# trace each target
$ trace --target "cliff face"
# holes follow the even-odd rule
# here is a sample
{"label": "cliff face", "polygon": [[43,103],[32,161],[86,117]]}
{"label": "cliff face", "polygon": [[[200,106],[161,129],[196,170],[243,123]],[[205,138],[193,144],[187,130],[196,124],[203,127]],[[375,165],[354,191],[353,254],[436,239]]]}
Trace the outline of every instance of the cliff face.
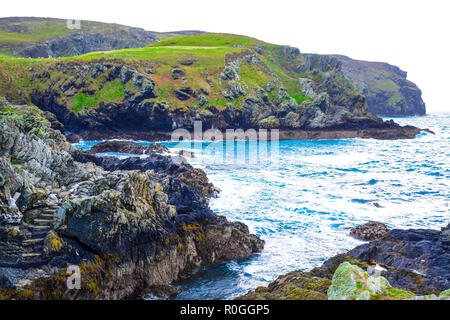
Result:
{"label": "cliff face", "polygon": [[354,88],[359,92],[366,96],[366,101],[370,112],[379,116],[420,116],[426,114],[426,108],[421,96],[422,94],[419,88],[412,82],[407,79],[407,73],[401,70],[397,67],[386,63],[361,61],[352,59],[344,56],[335,56],[342,64],[342,70],[346,77],[351,81]]}
{"label": "cliff face", "polygon": [[0,18],[0,54],[22,57],[33,58],[64,57],[79,55],[94,51],[98,51],[128,48],[133,48],[142,47],[160,40],[154,33],[139,28],[135,28],[114,24],[110,24],[87,21],[81,21],[80,28],[68,28],[66,24],[66,20],[61,19],[39,18]]}
{"label": "cliff face", "polygon": [[204,130],[214,127],[221,130],[232,128],[255,128],[293,130],[338,130],[387,129],[399,127],[392,123],[386,123],[368,112],[364,96],[355,90],[342,72],[340,61],[335,57],[303,54],[295,48],[270,44],[247,37],[223,34],[201,34],[170,38],[142,49],[134,49],[95,53],[63,60],[56,59],[38,60],[0,60],[0,92],[16,103],[32,103],[44,110],[54,113],[66,132],[72,132],[91,138],[127,137],[145,139],[157,133],[165,133],[164,139],[175,128],[193,129],[194,121],[202,120]]}
{"label": "cliff face", "polygon": [[[182,159],[153,154],[148,159],[128,159],[104,158],[85,153],[71,146],[60,132],[52,129],[43,112],[34,107],[9,105],[6,101],[1,101],[0,106],[0,298],[65,299],[72,298],[87,299],[120,299],[139,294],[143,289],[166,285],[183,276],[187,276],[200,267],[207,267],[232,259],[244,259],[262,250],[263,241],[250,233],[243,223],[230,223],[223,217],[217,216],[208,208],[207,199],[216,192],[202,171],[193,168]],[[71,290],[66,285],[68,265],[78,265],[81,272],[81,290]]]}

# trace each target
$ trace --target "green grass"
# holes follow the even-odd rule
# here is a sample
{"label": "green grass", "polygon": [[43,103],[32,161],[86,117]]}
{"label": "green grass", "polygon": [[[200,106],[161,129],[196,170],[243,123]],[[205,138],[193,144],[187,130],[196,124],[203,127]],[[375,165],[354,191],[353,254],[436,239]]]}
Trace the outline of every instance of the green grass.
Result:
{"label": "green grass", "polygon": [[399,93],[396,93],[390,97],[388,101],[389,105],[395,105],[399,102],[401,101],[401,97]]}
{"label": "green grass", "polygon": [[26,33],[8,32],[4,30],[0,30],[0,43],[4,43],[13,44],[25,42],[31,42],[48,39],[59,36],[68,34],[77,31],[77,30],[67,28],[65,20],[34,20],[23,21],[8,23],[8,25],[14,25],[26,31]]}
{"label": "green grass", "polygon": [[217,98],[208,100],[211,105],[218,106],[226,106],[229,102],[228,100],[223,97],[219,97]]}
{"label": "green grass", "polygon": [[253,47],[257,45],[263,45],[267,43],[250,37],[230,34],[212,33],[207,33],[203,34],[180,36],[165,39],[155,43],[151,44],[150,47],[173,46],[215,47],[232,47],[236,45],[240,46],[249,47]]}
{"label": "green grass", "polygon": [[382,79],[384,80],[376,80],[377,86],[381,89],[387,91],[394,91],[398,89],[398,87],[392,80],[386,79]]}
{"label": "green grass", "polygon": [[72,111],[77,112],[81,111],[84,107],[90,107],[92,108],[97,107],[100,102],[111,102],[116,101],[123,97],[125,93],[124,87],[119,78],[113,81],[106,83],[101,90],[97,91],[94,95],[88,95],[80,93],[71,98],[72,102]]}
{"label": "green grass", "polygon": [[[67,26],[67,20],[63,19],[43,18],[7,18],[0,21],[11,30],[16,32],[10,32],[5,29],[0,30],[0,44],[7,44],[16,45],[22,43],[35,42],[49,39],[74,33],[85,32],[98,32],[102,33],[107,32],[119,32],[123,30],[128,31],[131,27],[120,25],[89,21],[81,21],[81,29],[69,29]],[[20,29],[20,32],[15,31]]]}
{"label": "green grass", "polygon": [[7,50],[1,51],[0,49],[0,57],[13,58],[14,56],[13,52],[11,51],[13,50]]}

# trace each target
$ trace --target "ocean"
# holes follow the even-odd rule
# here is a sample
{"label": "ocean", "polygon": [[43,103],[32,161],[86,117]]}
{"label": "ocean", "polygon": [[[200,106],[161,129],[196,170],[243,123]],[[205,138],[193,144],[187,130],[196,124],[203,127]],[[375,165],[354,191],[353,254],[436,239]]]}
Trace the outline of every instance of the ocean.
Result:
{"label": "ocean", "polygon": [[[183,142],[179,144],[172,142],[161,142],[173,151],[188,149],[194,152],[195,158],[188,160],[194,166],[204,169],[212,183],[221,190],[218,198],[210,200],[211,208],[218,214],[226,216],[230,221],[240,221],[248,225],[251,231],[266,241],[264,250],[246,261],[230,261],[212,269],[199,270],[190,280],[177,283],[180,291],[176,299],[232,299],[259,286],[265,286],[282,274],[298,269],[307,270],[320,265],[332,256],[349,250],[362,243],[349,235],[350,228],[372,220],[383,222],[390,228],[421,228],[438,229],[450,221],[450,114],[441,113],[420,117],[394,118],[397,123],[431,129],[437,134],[421,133],[416,139],[385,141],[369,139],[311,140],[284,140],[275,145],[269,144],[268,153],[265,145],[246,142],[235,142],[233,148],[226,148],[227,142]],[[75,146],[87,149],[100,141],[82,141]],[[239,154],[245,153],[246,157],[239,160]],[[140,141],[144,145],[151,143]]]}

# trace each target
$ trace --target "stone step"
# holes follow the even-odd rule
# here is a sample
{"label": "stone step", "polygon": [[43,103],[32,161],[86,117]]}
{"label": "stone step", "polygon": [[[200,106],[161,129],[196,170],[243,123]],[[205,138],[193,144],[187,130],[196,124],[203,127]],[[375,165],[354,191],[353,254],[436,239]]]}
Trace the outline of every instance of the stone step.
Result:
{"label": "stone step", "polygon": [[34,221],[33,222],[38,225],[51,225],[53,223],[53,219],[34,219]]}
{"label": "stone step", "polygon": [[34,231],[31,236],[30,239],[43,238],[45,238],[48,233],[48,230],[44,230],[40,231]]}
{"label": "stone step", "polygon": [[34,231],[35,230],[48,230],[52,227],[49,225],[31,225],[28,227]]}
{"label": "stone step", "polygon": [[41,255],[41,253],[24,253],[23,255],[22,253],[22,258],[31,258],[40,257]]}
{"label": "stone step", "polygon": [[37,238],[33,239],[28,239],[23,241],[23,245],[33,245],[38,244],[44,241],[44,238]]}
{"label": "stone step", "polygon": [[44,213],[40,215],[39,218],[43,218],[44,219],[48,218],[49,219],[53,219],[54,215],[53,213],[49,214],[51,213]]}

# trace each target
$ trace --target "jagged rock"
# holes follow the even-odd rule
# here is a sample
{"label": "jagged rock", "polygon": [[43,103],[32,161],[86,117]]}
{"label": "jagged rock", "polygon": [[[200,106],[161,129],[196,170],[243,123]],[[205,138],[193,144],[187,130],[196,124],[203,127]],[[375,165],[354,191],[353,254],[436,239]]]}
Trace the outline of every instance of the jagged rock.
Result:
{"label": "jagged rock", "polygon": [[147,147],[146,147],[144,152],[145,154],[160,153],[160,154],[164,153],[168,153],[170,152],[168,148],[167,147],[160,144],[154,143],[152,143],[152,144]]}
{"label": "jagged rock", "polygon": [[161,153],[165,153],[170,152],[168,148],[162,145],[154,143],[147,147],[140,144],[132,141],[113,140],[109,141],[102,142],[93,146],[89,151],[91,153],[100,153],[113,152],[133,154],[146,154]]}
{"label": "jagged rock", "polygon": [[352,83],[355,90],[365,95],[369,111],[376,115],[385,116],[405,116],[424,115],[426,112],[426,106],[422,99],[422,92],[415,84],[407,80],[407,73],[401,70],[397,67],[386,63],[361,61],[352,59],[344,56],[334,56],[342,62],[342,71],[345,75]]}
{"label": "jagged rock", "polygon": [[[428,230],[391,230],[381,239],[357,247],[344,254],[339,254],[325,261],[322,265],[307,272],[303,271],[294,271],[286,275],[281,276],[267,287],[260,287],[238,298],[241,299],[326,299],[327,292],[330,299],[415,299],[419,300],[438,299],[449,299],[450,276],[449,249],[447,242],[446,226],[442,231]],[[329,288],[332,278],[334,285]]]}
{"label": "jagged rock", "polygon": [[207,104],[208,102],[205,96],[204,95],[200,95],[199,98],[199,106],[203,106]]}
{"label": "jagged rock", "polygon": [[236,70],[230,66],[226,66],[220,75],[220,78],[223,80],[233,80],[238,79],[238,76]]}
{"label": "jagged rock", "polygon": [[124,84],[131,80],[131,79],[133,76],[134,72],[128,68],[124,66],[121,69],[120,74],[120,78],[122,83]]}
{"label": "jagged rock", "polygon": [[434,294],[426,296],[417,296],[413,293],[408,291],[397,289],[392,287],[387,279],[381,276],[369,276],[364,270],[357,266],[344,261],[337,269],[333,277],[332,282],[328,290],[328,299],[331,300],[440,300],[438,299],[447,300],[447,291],[442,292],[439,298]]}
{"label": "jagged rock", "polygon": [[302,86],[302,93],[306,96],[310,98],[315,99],[317,96],[313,88],[313,81],[310,79],[303,78],[299,78],[299,81]]}
{"label": "jagged rock", "polygon": [[247,94],[246,92],[239,83],[233,80],[234,81],[230,81],[228,86],[229,88],[230,89],[223,92],[222,91],[222,95],[229,100],[231,100],[241,97],[239,96],[244,96]]}
{"label": "jagged rock", "polygon": [[[83,21],[81,24],[82,28],[73,32],[48,38],[43,40],[28,42],[20,42],[17,44],[9,44],[8,48],[12,50],[16,56],[28,58],[38,58],[61,57],[75,56],[95,51],[102,51],[118,49],[143,47],[159,40],[152,32],[137,28],[122,26],[115,24],[107,24],[96,22],[88,22]],[[2,18],[1,23],[4,28],[11,30],[10,32],[26,34],[33,33],[33,30],[27,30],[35,24],[55,25],[65,26],[67,20],[46,18],[20,17]]]}
{"label": "jagged rock", "polygon": [[301,54],[299,49],[294,47],[285,46],[283,49],[283,54],[286,59],[294,59],[299,56]]}
{"label": "jagged rock", "polygon": [[268,129],[279,128],[280,124],[280,121],[274,116],[270,116],[270,117],[263,119],[259,122],[260,127],[266,129]]}
{"label": "jagged rock", "polygon": [[387,234],[388,230],[387,226],[384,224],[379,222],[373,221],[371,221],[367,223],[356,227],[351,229],[350,234],[355,237],[362,240],[376,240],[381,239]]}
{"label": "jagged rock", "polygon": [[195,98],[197,96],[195,92],[192,88],[188,87],[186,87],[184,88],[176,89],[174,92],[176,96],[179,100],[183,101],[187,100],[191,98]]}
{"label": "jagged rock", "polygon": [[[264,242],[250,233],[244,224],[228,222],[224,217],[216,216],[208,207],[207,199],[216,192],[203,171],[170,157],[153,153],[143,160],[138,157],[123,159],[97,156],[72,147],[58,131],[52,129],[40,110],[34,107],[13,106],[8,114],[0,114],[0,281],[2,297],[13,299],[27,298],[22,293],[30,292],[34,299],[116,299],[132,297],[148,288],[166,285],[193,272],[198,268],[212,266],[230,259],[243,259],[262,249]],[[11,226],[3,219],[12,213],[11,206],[25,213],[27,218],[33,220],[35,215],[52,212],[53,219],[43,240],[41,248],[23,245],[30,235],[30,226],[25,220],[17,221]],[[83,272],[80,290],[68,290],[66,285],[67,265],[79,265]],[[16,169],[15,162],[21,166]]]}
{"label": "jagged rock", "polygon": [[95,145],[88,151],[95,153],[114,152],[134,154],[143,154],[146,148],[140,144],[130,141],[106,141]]}
{"label": "jagged rock", "polygon": [[274,82],[268,82],[265,89],[267,92],[271,92],[273,91],[275,87],[273,83]]}
{"label": "jagged rock", "polygon": [[76,135],[77,134],[70,133],[65,136],[67,141],[71,143],[79,143],[81,139],[80,136]]}

